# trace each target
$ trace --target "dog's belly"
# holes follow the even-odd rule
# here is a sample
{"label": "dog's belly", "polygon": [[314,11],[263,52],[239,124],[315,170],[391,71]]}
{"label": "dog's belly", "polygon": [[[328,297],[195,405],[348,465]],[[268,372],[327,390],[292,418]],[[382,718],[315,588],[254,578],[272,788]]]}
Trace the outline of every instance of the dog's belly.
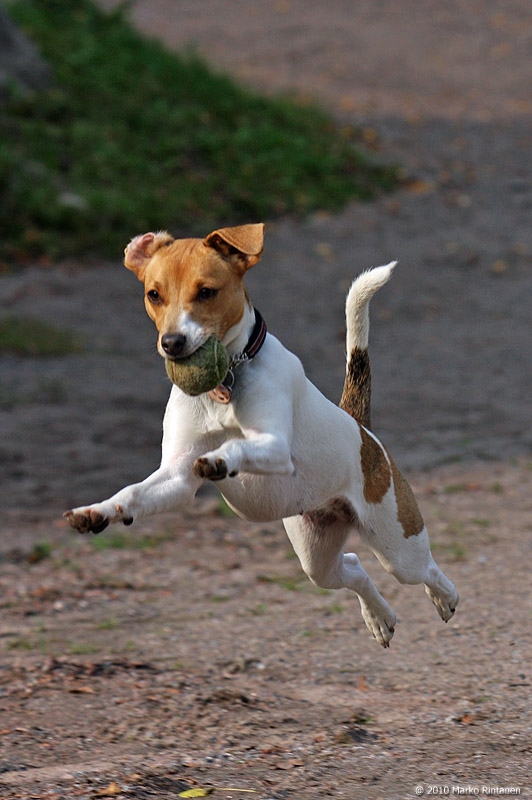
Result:
{"label": "dog's belly", "polygon": [[277,520],[302,512],[303,498],[298,502],[297,493],[294,493],[294,480],[289,476],[276,476],[253,475],[242,473],[235,478],[227,478],[220,487],[224,498],[231,508],[241,517],[250,521],[263,522]]}
{"label": "dog's belly", "polygon": [[220,486],[224,499],[237,514],[245,519],[256,522],[266,522],[278,520],[302,514],[325,505],[332,496],[342,492],[342,488],[327,482],[325,486],[323,481],[316,485],[299,477],[296,470],[296,475],[260,475],[241,473],[235,478],[227,478]]}

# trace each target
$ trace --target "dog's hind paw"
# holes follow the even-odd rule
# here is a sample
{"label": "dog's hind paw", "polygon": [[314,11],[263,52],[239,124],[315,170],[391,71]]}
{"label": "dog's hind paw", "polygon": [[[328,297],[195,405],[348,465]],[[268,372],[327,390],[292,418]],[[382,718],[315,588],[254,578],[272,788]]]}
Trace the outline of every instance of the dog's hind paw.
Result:
{"label": "dog's hind paw", "polygon": [[389,607],[385,614],[378,615],[365,604],[361,602],[361,610],[364,621],[369,631],[374,637],[384,648],[389,648],[391,640],[394,634],[396,622],[396,617],[393,611]]}
{"label": "dog's hind paw", "polygon": [[454,614],[459,601],[459,597],[453,585],[451,584],[452,589],[445,591],[436,591],[432,588],[426,585],[425,590],[435,606],[441,618],[444,622],[448,622]]}

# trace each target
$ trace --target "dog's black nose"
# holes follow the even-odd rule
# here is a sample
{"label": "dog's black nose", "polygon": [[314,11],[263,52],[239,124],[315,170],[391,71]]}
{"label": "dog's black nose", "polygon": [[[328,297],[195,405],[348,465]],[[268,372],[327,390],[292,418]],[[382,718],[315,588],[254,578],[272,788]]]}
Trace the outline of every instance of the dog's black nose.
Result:
{"label": "dog's black nose", "polygon": [[180,357],[182,355],[184,347],[186,343],[186,336],[182,334],[164,334],[161,338],[161,345],[163,350],[169,357],[176,358]]}

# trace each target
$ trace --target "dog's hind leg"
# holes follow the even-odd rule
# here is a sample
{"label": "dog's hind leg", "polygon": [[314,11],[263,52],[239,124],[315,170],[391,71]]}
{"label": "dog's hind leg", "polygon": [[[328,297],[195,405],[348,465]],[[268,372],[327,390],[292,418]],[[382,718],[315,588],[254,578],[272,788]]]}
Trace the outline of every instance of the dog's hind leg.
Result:
{"label": "dog's hind leg", "polygon": [[383,647],[388,647],[393,634],[396,621],[395,614],[377,589],[370,577],[363,568],[357,555],[353,553],[343,554],[343,547],[352,525],[328,510],[320,510],[282,520],[286,531],[305,572],[313,583],[322,588],[335,589],[346,588],[355,592],[359,599],[362,615],[367,628]]}
{"label": "dog's hind leg", "polygon": [[393,505],[389,510],[382,508],[379,517],[371,526],[360,526],[360,535],[376,556],[385,570],[391,574],[402,584],[416,585],[423,584],[428,595],[434,604],[441,618],[446,622],[450,620],[456,609],[459,599],[455,586],[442,571],[432,556],[428,534],[424,523],[417,534],[406,536],[404,530],[396,517]]}

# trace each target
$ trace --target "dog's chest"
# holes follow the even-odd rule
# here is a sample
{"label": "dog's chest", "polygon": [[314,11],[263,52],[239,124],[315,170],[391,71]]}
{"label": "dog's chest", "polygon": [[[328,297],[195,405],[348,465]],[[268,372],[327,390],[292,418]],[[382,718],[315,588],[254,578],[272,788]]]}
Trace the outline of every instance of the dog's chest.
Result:
{"label": "dog's chest", "polygon": [[227,404],[219,403],[212,399],[207,395],[200,396],[201,407],[200,412],[207,430],[212,431],[218,431],[222,430],[226,431],[229,437],[232,432],[241,431],[241,426],[238,420],[237,410],[233,402]]}

